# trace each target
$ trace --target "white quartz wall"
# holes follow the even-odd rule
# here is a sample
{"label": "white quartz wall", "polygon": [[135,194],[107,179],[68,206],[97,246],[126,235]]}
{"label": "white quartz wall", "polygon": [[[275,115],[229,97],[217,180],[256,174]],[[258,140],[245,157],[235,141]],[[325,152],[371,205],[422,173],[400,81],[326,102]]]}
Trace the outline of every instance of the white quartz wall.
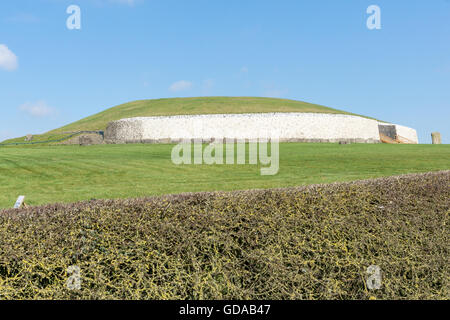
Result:
{"label": "white quartz wall", "polygon": [[344,141],[374,143],[380,142],[378,125],[377,121],[356,116],[333,114],[307,113],[263,113],[259,114],[224,114],[179,116],[145,117],[124,119],[116,121],[110,123],[105,133],[106,142],[115,143],[177,141],[181,139],[204,139],[202,140],[229,138],[241,139],[278,138],[282,141],[331,142]]}
{"label": "white quartz wall", "polygon": [[418,138],[416,130],[411,128],[399,125],[395,125],[396,127],[397,134],[400,138],[401,139],[402,137],[405,138],[414,143],[418,143]]}

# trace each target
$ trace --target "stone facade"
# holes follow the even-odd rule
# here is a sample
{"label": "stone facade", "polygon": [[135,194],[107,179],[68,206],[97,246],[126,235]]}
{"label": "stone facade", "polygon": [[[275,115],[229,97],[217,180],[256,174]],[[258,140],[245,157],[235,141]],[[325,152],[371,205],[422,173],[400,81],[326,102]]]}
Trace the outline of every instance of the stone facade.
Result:
{"label": "stone facade", "polygon": [[178,142],[184,139],[194,139],[206,141],[228,138],[243,140],[251,140],[265,138],[278,138],[282,142],[337,142],[344,141],[352,143],[380,143],[378,121],[351,115],[310,113],[263,113],[259,114],[224,114],[177,116],[147,117],[129,118],[111,122],[105,133],[105,143],[165,143]]}
{"label": "stone facade", "polygon": [[402,140],[402,138],[406,138],[410,143],[418,143],[418,138],[416,130],[411,128],[399,125],[395,125],[396,127],[397,134],[399,139]]}
{"label": "stone facade", "polygon": [[66,145],[95,145],[102,144],[104,143],[103,136],[99,134],[93,134],[84,134],[77,136],[71,138],[67,140],[61,142],[61,144]]}

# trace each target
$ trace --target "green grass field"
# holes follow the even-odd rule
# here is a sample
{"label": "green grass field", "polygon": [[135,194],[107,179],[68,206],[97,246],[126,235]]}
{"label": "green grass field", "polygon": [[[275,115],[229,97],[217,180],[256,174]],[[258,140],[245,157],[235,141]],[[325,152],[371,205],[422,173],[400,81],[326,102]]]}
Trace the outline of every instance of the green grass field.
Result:
{"label": "green grass field", "polygon": [[12,207],[18,195],[26,195],[26,204],[35,205],[58,202],[73,202],[81,200],[117,198],[132,198],[173,193],[221,190],[237,190],[259,188],[272,188],[353,180],[410,173],[444,170],[450,169],[450,145],[419,145],[353,144],[349,145],[284,143],[280,145],[280,170],[276,176],[261,176],[258,165],[186,165],[176,166],[171,161],[171,151],[174,145],[103,145],[84,147],[74,146],[0,147],[0,208]]}
{"label": "green grass field", "polygon": [[[109,122],[125,118],[136,117],[183,115],[208,114],[251,113],[290,112],[306,112],[321,113],[344,114],[353,114],[347,112],[319,105],[298,101],[285,99],[254,97],[194,97],[192,98],[173,98],[135,101],[119,105],[59,128],[40,135],[35,136],[34,141],[43,141],[61,137],[61,133],[89,130],[105,130]],[[5,143],[15,143],[24,141],[24,137],[12,139],[8,139]]]}

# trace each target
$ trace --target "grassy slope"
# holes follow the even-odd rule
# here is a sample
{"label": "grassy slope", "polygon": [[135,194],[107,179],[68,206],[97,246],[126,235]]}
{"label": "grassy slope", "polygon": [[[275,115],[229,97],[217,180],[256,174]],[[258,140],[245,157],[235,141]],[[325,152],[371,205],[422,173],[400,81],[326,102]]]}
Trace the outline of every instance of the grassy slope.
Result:
{"label": "grassy slope", "polygon": [[399,174],[443,170],[450,169],[450,145],[373,145],[357,144],[349,145],[327,144],[291,144],[280,144],[280,172],[274,176],[261,176],[258,167],[251,165],[192,165],[176,166],[170,160],[172,145],[105,145],[85,147],[73,146],[15,147],[0,147],[0,207],[12,207],[18,195],[26,195],[28,204],[34,205],[58,202],[70,202],[89,199],[124,198],[173,193],[220,190],[236,190],[258,188],[271,188],[361,179]]}
{"label": "grassy slope", "polygon": [[[70,132],[84,130],[104,130],[110,121],[118,120],[124,118],[144,116],[180,115],[203,114],[238,113],[257,113],[280,112],[311,112],[320,113],[351,114],[346,112],[323,106],[299,101],[283,99],[250,97],[200,97],[198,98],[181,98],[149,100],[143,100],[131,102],[116,106],[99,113],[51,131],[36,138],[44,140],[50,135],[60,134],[62,132]],[[12,139],[4,142],[23,142],[24,138],[20,138]]]}

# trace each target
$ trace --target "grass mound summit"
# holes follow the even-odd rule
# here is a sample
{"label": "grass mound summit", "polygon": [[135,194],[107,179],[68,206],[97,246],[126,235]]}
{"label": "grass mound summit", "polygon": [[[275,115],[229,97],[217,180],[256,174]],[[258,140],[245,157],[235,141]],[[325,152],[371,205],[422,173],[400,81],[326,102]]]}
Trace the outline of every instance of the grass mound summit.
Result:
{"label": "grass mound summit", "polygon": [[[52,205],[0,212],[0,299],[232,299],[449,299],[448,239],[449,227],[450,170],[436,173],[409,175],[346,183],[295,188],[218,193],[200,193],[132,200],[93,201],[66,205]],[[367,268],[373,265],[379,266],[382,276],[381,289],[370,291],[367,285]],[[69,290],[66,285],[68,275],[66,271],[71,265],[81,269],[81,290]]]}
{"label": "grass mound summit", "polygon": [[285,112],[307,112],[320,113],[349,114],[349,113],[324,106],[298,101],[285,99],[254,97],[200,97],[196,98],[173,98],[135,101],[116,106],[94,115],[60,128],[51,132],[87,130],[101,130],[106,129],[107,124],[112,121],[125,118],[157,116],[189,115],[206,114],[258,113]]}

